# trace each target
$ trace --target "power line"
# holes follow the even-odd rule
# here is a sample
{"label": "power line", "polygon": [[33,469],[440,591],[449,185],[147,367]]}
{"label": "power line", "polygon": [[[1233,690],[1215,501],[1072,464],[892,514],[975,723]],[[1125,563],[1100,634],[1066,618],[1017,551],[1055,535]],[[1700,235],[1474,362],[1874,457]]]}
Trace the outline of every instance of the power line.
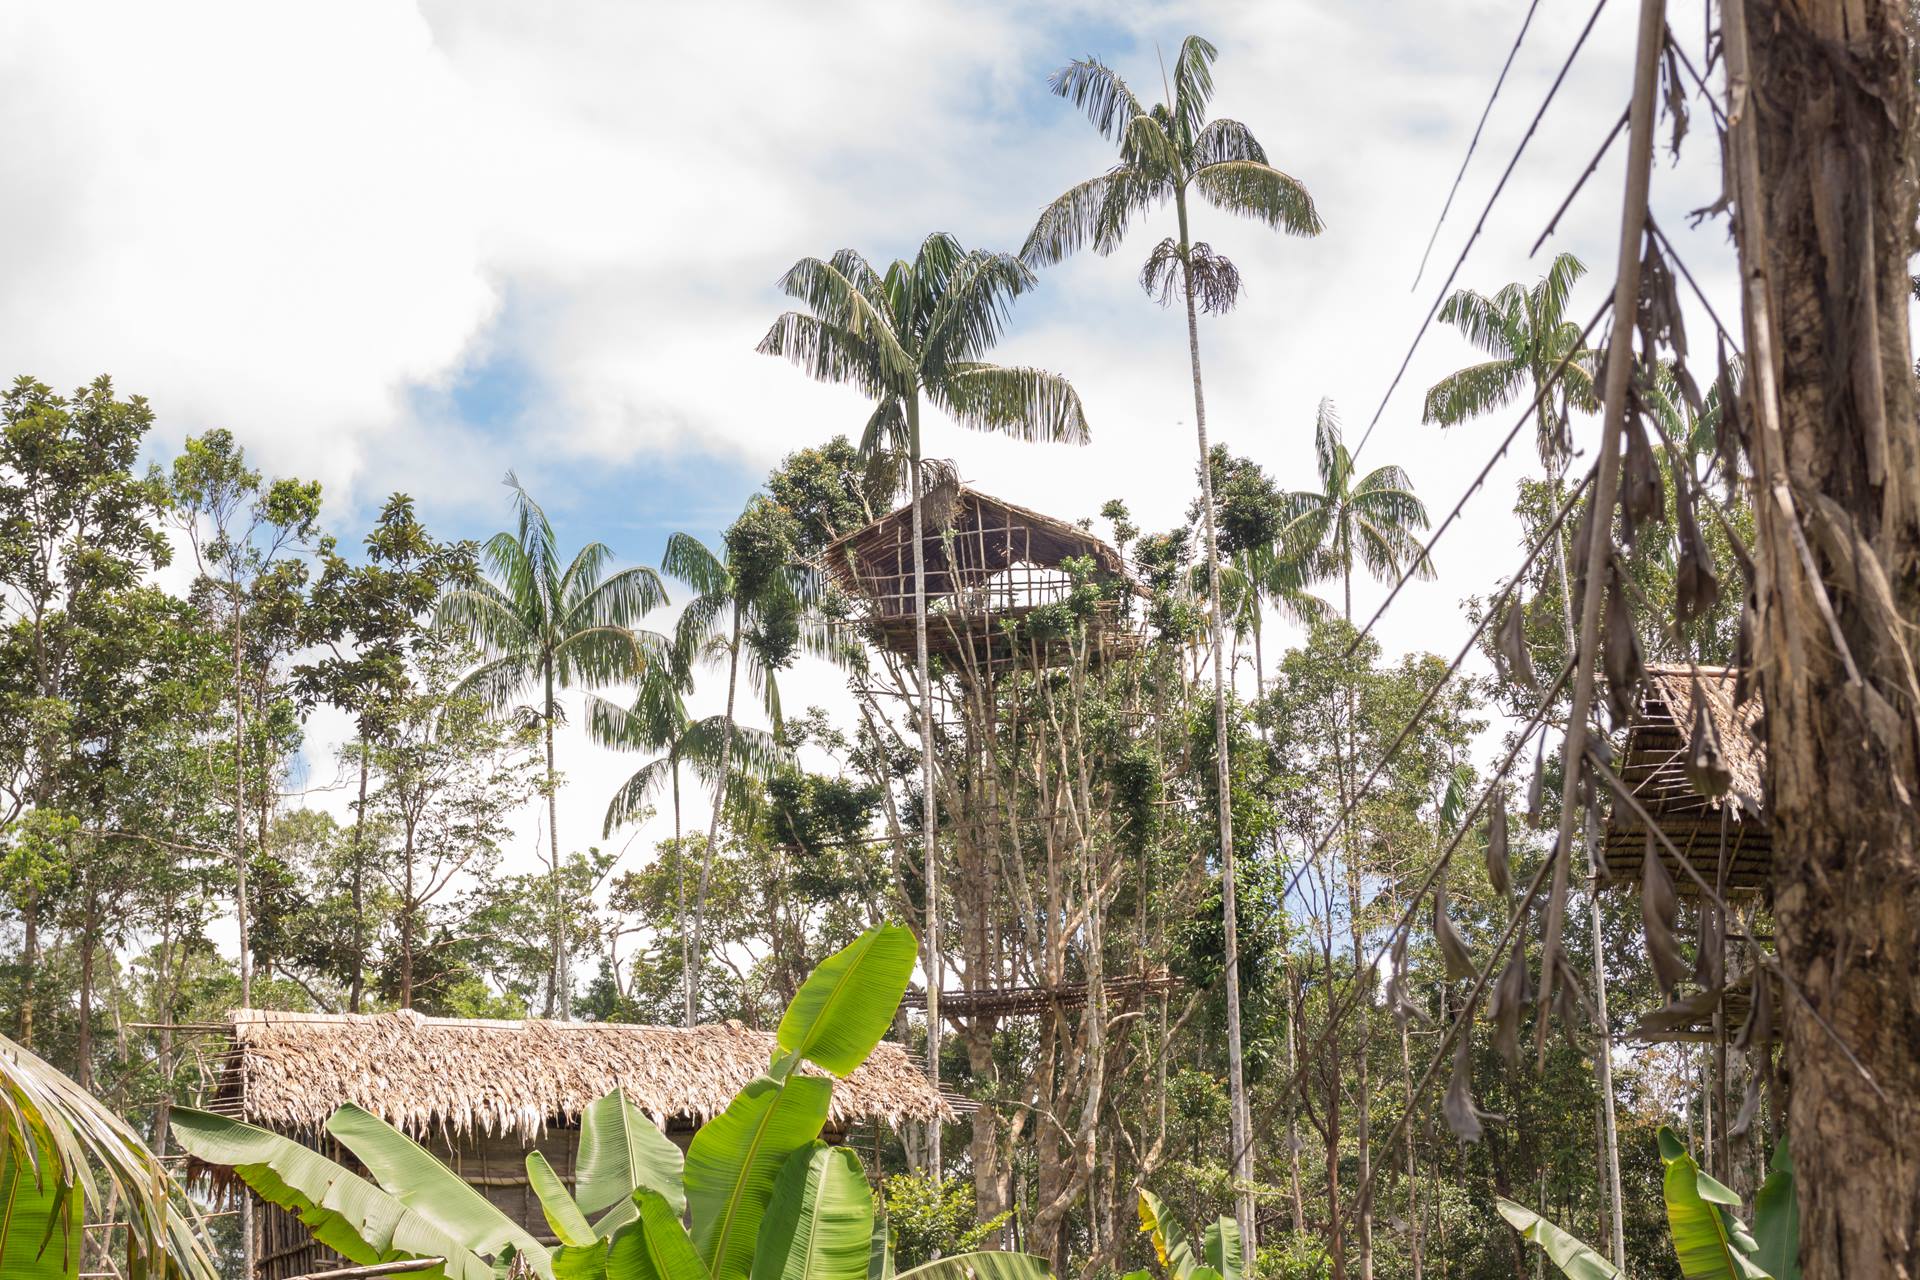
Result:
{"label": "power line", "polygon": [[1504,84],[1507,75],[1520,49],[1538,7],[1539,0],[1532,0],[1477,124],[1464,157],[1447,196],[1423,254],[1410,292],[1418,286],[1433,248],[1476,149],[1485,125]]}

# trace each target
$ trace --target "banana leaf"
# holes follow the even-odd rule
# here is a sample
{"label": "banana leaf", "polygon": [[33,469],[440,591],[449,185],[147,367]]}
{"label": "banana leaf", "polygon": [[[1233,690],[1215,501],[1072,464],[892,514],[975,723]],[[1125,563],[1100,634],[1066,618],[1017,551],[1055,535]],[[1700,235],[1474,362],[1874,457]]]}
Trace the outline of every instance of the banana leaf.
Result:
{"label": "banana leaf", "polygon": [[1037,1256],[1016,1252],[981,1251],[953,1255],[898,1273],[897,1280],[1047,1280],[1050,1275],[1046,1262]]}
{"label": "banana leaf", "polygon": [[1191,1244],[1179,1222],[1153,1192],[1142,1187],[1139,1195],[1138,1212],[1142,1232],[1149,1234],[1158,1260],[1172,1280],[1185,1280],[1197,1264],[1197,1259]]}
{"label": "banana leaf", "polygon": [[644,1187],[658,1192],[679,1215],[685,1213],[684,1158],[680,1148],[657,1128],[619,1089],[589,1104],[582,1112],[582,1130],[576,1169],[576,1199],[581,1211],[590,1215],[612,1208],[595,1226],[596,1234],[610,1238],[619,1228],[639,1215],[634,1192]]}
{"label": "banana leaf", "polygon": [[782,1082],[762,1075],[750,1083],[721,1114],[708,1121],[694,1136],[686,1157],[685,1184],[694,1224],[693,1239],[700,1257],[715,1280],[745,1280],[750,1273],[759,1230],[777,1176],[791,1155],[817,1138],[828,1114],[832,1083],[827,1078],[796,1075]]}
{"label": "banana leaf", "polygon": [[1665,1166],[1663,1184],[1670,1234],[1685,1280],[1773,1280],[1751,1257],[1758,1246],[1731,1210],[1740,1205],[1739,1196],[1702,1171],[1672,1129],[1663,1126],[1659,1132],[1660,1155]]}
{"label": "banana leaf", "polygon": [[872,1193],[855,1152],[817,1140],[793,1154],[780,1172],[762,1222],[752,1262],[752,1280],[864,1280],[869,1268],[875,1216]]}
{"label": "banana leaf", "polygon": [[884,1196],[875,1196],[874,1201],[874,1228],[869,1250],[867,1280],[894,1280],[896,1271]]}
{"label": "banana leaf", "polygon": [[846,1076],[866,1060],[891,1025],[915,962],[918,948],[912,933],[901,926],[883,925],[867,930],[859,938],[821,963],[805,981],[787,1008],[776,1033],[779,1050],[769,1071],[778,1078],[790,1073],[801,1059],[809,1060],[838,1076]]}
{"label": "banana leaf", "polygon": [[1496,1206],[1502,1217],[1527,1240],[1541,1247],[1558,1269],[1572,1280],[1615,1280],[1624,1274],[1593,1248],[1530,1209],[1507,1199],[1496,1197]]}
{"label": "banana leaf", "polygon": [[228,1167],[262,1199],[297,1214],[319,1243],[361,1265],[438,1256],[447,1260],[443,1266],[416,1273],[425,1280],[491,1280],[494,1268],[426,1217],[371,1183],[307,1147],[260,1127],[189,1108],[174,1108],[171,1129],[184,1150],[207,1164]]}
{"label": "banana leaf", "polygon": [[0,1275],[9,1280],[72,1280],[80,1266],[84,1193],[75,1185],[62,1180],[53,1161],[37,1173],[31,1165],[16,1158],[11,1142],[0,1141]]}
{"label": "banana leaf", "polygon": [[1237,1221],[1233,1218],[1223,1216],[1207,1227],[1203,1235],[1203,1250],[1207,1265],[1227,1280],[1241,1280],[1244,1273],[1243,1244]]}
{"label": "banana leaf", "polygon": [[430,1221],[465,1248],[483,1256],[497,1255],[509,1243],[543,1276],[552,1275],[549,1253],[532,1235],[421,1146],[382,1119],[351,1103],[338,1108],[326,1123],[325,1128],[363,1163],[375,1180],[395,1198]]}
{"label": "banana leaf", "polygon": [[531,1188],[540,1202],[543,1215],[563,1246],[575,1248],[593,1246],[597,1241],[596,1233],[572,1195],[541,1152],[535,1150],[528,1153],[525,1163]]}
{"label": "banana leaf", "polygon": [[619,1230],[607,1247],[606,1280],[710,1280],[708,1270],[682,1225],[679,1215],[658,1191],[644,1187],[632,1195],[637,1209],[636,1220]]}
{"label": "banana leaf", "polygon": [[1799,1249],[1799,1219],[1792,1163],[1786,1140],[1782,1139],[1775,1149],[1768,1176],[1755,1196],[1753,1233],[1758,1245],[1753,1261],[1776,1280],[1800,1280]]}

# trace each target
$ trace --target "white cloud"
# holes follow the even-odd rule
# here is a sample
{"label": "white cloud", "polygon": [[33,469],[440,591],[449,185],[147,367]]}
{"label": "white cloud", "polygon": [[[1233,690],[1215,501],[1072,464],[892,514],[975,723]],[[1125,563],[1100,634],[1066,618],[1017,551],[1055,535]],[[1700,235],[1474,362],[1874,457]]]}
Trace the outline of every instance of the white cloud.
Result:
{"label": "white cloud", "polygon": [[[1335,396],[1356,440],[1586,14],[1585,7],[1542,6],[1419,289],[1408,292],[1421,250],[1520,15],[1517,6],[1482,0],[1133,6],[925,3],[566,5],[431,0],[420,8],[364,1],[318,5],[82,3],[0,10],[0,114],[11,126],[0,190],[0,347],[13,367],[65,385],[105,370],[156,401],[167,435],[229,424],[270,469],[316,475],[360,504],[397,485],[440,504],[497,512],[502,469],[542,463],[547,483],[669,451],[759,466],[866,416],[856,395],[814,385],[752,347],[782,304],[772,282],[795,257],[850,244],[884,260],[940,228],[974,242],[1014,248],[1043,202],[1111,161],[1111,147],[1043,86],[1049,68],[1090,51],[1111,58],[1145,95],[1159,92],[1152,49],[1197,28],[1221,46],[1215,113],[1244,119],[1317,197],[1329,230],[1315,242],[1292,240],[1200,210],[1195,232],[1238,261],[1247,283],[1239,313],[1203,324],[1213,434],[1295,486],[1308,485],[1314,403]],[[1075,517],[1118,495],[1150,526],[1180,517],[1195,459],[1181,318],[1144,301],[1133,278],[1164,217],[1111,260],[1080,258],[1047,272],[1037,297],[1021,304],[1004,356],[1066,371],[1085,397],[1096,439],[1089,449],[1030,448],[933,423],[928,444],[984,488]],[[1526,250],[1625,102],[1631,14],[1605,13],[1460,280],[1483,288],[1539,274],[1553,249],[1571,247],[1610,277],[1621,151],[1612,153],[1539,260]],[[1463,636],[1457,605],[1517,561],[1507,495],[1532,451],[1525,435],[1438,553],[1441,580],[1412,588],[1382,628],[1390,649],[1455,647]],[[1445,331],[1430,334],[1362,460],[1406,464],[1438,518],[1465,489],[1505,420],[1440,433],[1418,423],[1419,391],[1470,354]],[[1713,289],[1729,282],[1717,228],[1685,234],[1681,212],[1713,197],[1713,139],[1701,116],[1679,172],[1659,166],[1657,211]],[[538,385],[517,417],[479,430],[430,394],[496,357]],[[571,745],[566,827],[596,829],[606,787],[633,762]]]}

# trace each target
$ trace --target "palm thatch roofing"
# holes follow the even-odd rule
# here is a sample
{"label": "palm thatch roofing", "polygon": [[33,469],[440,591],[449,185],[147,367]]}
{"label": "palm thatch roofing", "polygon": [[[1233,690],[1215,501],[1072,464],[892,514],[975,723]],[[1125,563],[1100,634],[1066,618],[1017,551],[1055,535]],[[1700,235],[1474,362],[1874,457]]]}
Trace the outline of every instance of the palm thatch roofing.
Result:
{"label": "palm thatch roofing", "polygon": [[[922,532],[930,652],[963,668],[993,667],[1007,662],[1039,659],[1044,665],[1057,656],[1058,638],[1013,637],[1005,626],[1068,598],[1076,585],[1064,567],[1069,559],[1090,559],[1098,573],[1135,595],[1147,594],[1117,550],[1082,527],[957,484],[933,487],[923,499]],[[905,654],[917,648],[912,510],[910,503],[828,545],[821,558],[835,585],[859,603],[869,638],[880,647]],[[1139,633],[1117,600],[1098,601],[1087,626],[1094,657],[1103,660],[1124,657],[1138,650]]]}
{"label": "palm thatch roofing", "polygon": [[[684,1028],[622,1024],[429,1018],[410,1010],[379,1014],[336,1014],[243,1010],[231,1014],[232,1051],[215,1104],[250,1122],[290,1134],[313,1134],[340,1105],[353,1102],[417,1138],[434,1131],[456,1135],[513,1135],[530,1142],[551,1126],[572,1126],[585,1106],[617,1087],[664,1129],[672,1119],[703,1121],[723,1110],[737,1092],[768,1067],[776,1037],[732,1022]],[[885,1043],[833,1089],[829,1123],[840,1128],[868,1119],[898,1124],[954,1116],[901,1045]]]}
{"label": "palm thatch roofing", "polygon": [[[922,501],[926,593],[930,603],[983,586],[992,578],[1023,566],[1058,570],[1068,558],[1091,558],[1099,569],[1138,590],[1137,583],[1120,554],[1109,544],[1077,525],[959,485],[946,491],[934,490]],[[913,549],[911,503],[832,542],[823,553],[824,566],[844,591],[877,603],[881,613],[912,613]]]}
{"label": "palm thatch roofing", "polygon": [[[1718,877],[1724,841],[1726,888],[1765,889],[1771,874],[1771,832],[1765,805],[1765,745],[1758,735],[1762,708],[1756,695],[1735,706],[1736,672],[1729,668],[1682,665],[1650,665],[1640,705],[1628,728],[1619,774],[1657,826],[1707,880]],[[1615,799],[1604,838],[1607,874],[1618,882],[1639,883],[1648,831],[1630,805]],[[1689,747],[1694,728],[1696,691],[1731,781],[1724,796],[1703,795],[1688,777]],[[1699,887],[1655,838],[1654,844],[1680,893],[1692,893]]]}

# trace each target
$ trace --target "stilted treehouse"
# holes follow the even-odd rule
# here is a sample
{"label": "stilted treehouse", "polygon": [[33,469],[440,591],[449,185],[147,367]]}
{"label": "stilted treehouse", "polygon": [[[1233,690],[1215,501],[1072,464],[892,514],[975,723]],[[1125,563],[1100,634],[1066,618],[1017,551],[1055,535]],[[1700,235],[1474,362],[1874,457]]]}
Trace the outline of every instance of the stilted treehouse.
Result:
{"label": "stilted treehouse", "polygon": [[[411,1011],[361,1016],[247,1010],[233,1015],[210,1109],[276,1131],[357,1170],[353,1157],[326,1134],[323,1123],[341,1104],[354,1103],[398,1127],[449,1165],[460,1177],[537,1238],[555,1242],[526,1176],[526,1155],[537,1148],[571,1186],[584,1107],[618,1087],[684,1149],[699,1125],[723,1109],[769,1063],[776,1037],[731,1023],[683,1028],[636,1025],[428,1018]],[[954,1117],[902,1046],[883,1042],[866,1062],[834,1086],[825,1139],[844,1143],[860,1125],[894,1126]],[[280,1280],[346,1265],[292,1215],[255,1200],[254,1280]]]}
{"label": "stilted treehouse", "polygon": [[[1649,666],[1642,699],[1628,727],[1618,774],[1658,829],[1709,882],[1724,886],[1723,892],[1763,893],[1770,884],[1772,861],[1770,824],[1764,802],[1765,747],[1756,734],[1762,709],[1756,695],[1735,706],[1735,673],[1727,667]],[[1630,804],[1614,799],[1605,834],[1605,869],[1614,884],[1639,885],[1650,831]],[[1725,792],[1717,795],[1696,785],[1693,752],[1702,734],[1709,734],[1729,777]],[[1697,884],[1654,835],[1650,840],[1682,896],[1696,894]]]}
{"label": "stilted treehouse", "polygon": [[[1064,641],[1042,613],[1071,603],[1086,577],[1076,580],[1071,561],[1091,562],[1093,581],[1117,588],[1096,601],[1086,629],[1091,660],[1112,660],[1136,654],[1143,643],[1135,611],[1123,607],[1127,596],[1147,594],[1113,547],[1076,525],[958,485],[929,494],[921,503],[929,654],[960,674],[1026,664],[1043,666]],[[857,617],[876,646],[910,658],[916,653],[914,540],[911,506],[905,506],[833,542],[823,553],[824,568],[857,606]]]}
{"label": "stilted treehouse", "polygon": [[[1628,726],[1618,773],[1652,823],[1652,832],[1631,804],[1614,797],[1605,832],[1604,867],[1612,887],[1634,889],[1641,885],[1649,849],[1659,858],[1680,898],[1701,902],[1700,885],[1659,839],[1661,834],[1725,898],[1764,896],[1770,892],[1772,863],[1771,824],[1765,801],[1765,747],[1758,734],[1762,708],[1757,694],[1735,704],[1736,672],[1728,667],[1649,666],[1641,700]],[[1752,1003],[1752,972],[1741,973],[1734,959],[1718,1025],[1708,1010],[1641,1037],[1656,1042],[1710,1041],[1745,1022]],[[1703,784],[1712,758],[1725,770],[1725,791]]]}

